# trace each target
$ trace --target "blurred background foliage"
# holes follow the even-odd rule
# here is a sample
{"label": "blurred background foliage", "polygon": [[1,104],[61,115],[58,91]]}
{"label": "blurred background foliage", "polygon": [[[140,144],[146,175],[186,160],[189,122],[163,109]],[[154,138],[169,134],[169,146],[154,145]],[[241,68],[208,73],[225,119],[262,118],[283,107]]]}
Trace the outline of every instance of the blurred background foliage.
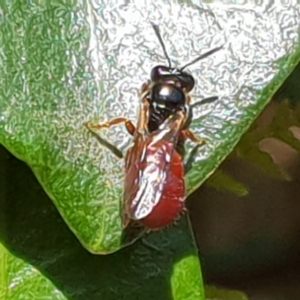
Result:
{"label": "blurred background foliage", "polygon": [[229,157],[225,160],[217,171],[189,198],[189,206],[193,226],[202,257],[204,277],[208,282],[246,291],[252,300],[283,300],[298,299],[300,295],[300,201],[299,197],[300,191],[299,179],[300,171],[300,66],[299,64],[290,76],[277,92],[270,103],[261,114],[241,140]]}

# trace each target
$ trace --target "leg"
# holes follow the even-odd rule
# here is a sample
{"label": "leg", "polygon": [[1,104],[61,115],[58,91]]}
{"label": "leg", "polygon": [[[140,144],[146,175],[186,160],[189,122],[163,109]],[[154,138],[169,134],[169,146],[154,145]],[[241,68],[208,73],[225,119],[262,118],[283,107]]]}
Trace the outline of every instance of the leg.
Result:
{"label": "leg", "polygon": [[[219,97],[215,96],[203,99],[202,100],[191,105],[190,104],[191,100],[191,98],[187,93],[186,96],[186,101],[187,105],[190,105],[190,109],[190,113],[188,117],[187,123],[189,124],[192,117],[192,110],[197,106],[212,102],[213,102],[219,99],[217,98]],[[179,140],[183,140],[187,138],[194,142],[199,144],[201,145],[206,144],[206,141],[198,137],[189,129],[186,129],[181,131],[179,136]]]}
{"label": "leg", "polygon": [[206,144],[206,142],[205,140],[198,137],[189,129],[184,129],[186,130],[182,130],[180,133],[179,139],[181,140],[186,139],[188,139],[200,145],[202,145]]}
{"label": "leg", "polygon": [[94,132],[93,129],[109,128],[109,127],[123,123],[125,123],[126,128],[128,132],[132,135],[133,135],[135,131],[135,127],[132,122],[128,119],[124,118],[116,118],[106,122],[104,122],[96,124],[91,124],[89,121],[84,124],[88,130],[92,131],[91,132],[101,144],[113,152],[117,157],[122,158],[123,158],[123,156],[122,151],[107,141],[102,138],[101,137],[101,136]]}
{"label": "leg", "polygon": [[187,129],[180,131],[179,141],[180,140],[184,141],[187,138],[196,143],[197,143],[196,146],[194,146],[184,166],[185,172],[185,174],[190,171],[194,162],[194,159],[200,147],[207,143],[206,140],[200,138],[195,135],[191,130]]}
{"label": "leg", "polygon": [[111,120],[106,122],[102,122],[94,125],[88,122],[86,123],[85,124],[86,127],[91,130],[92,129],[96,129],[109,128],[112,126],[117,125],[123,123],[125,123],[125,126],[129,134],[133,135],[135,131],[135,127],[133,123],[128,119],[123,117],[119,117],[121,118],[115,118]]}

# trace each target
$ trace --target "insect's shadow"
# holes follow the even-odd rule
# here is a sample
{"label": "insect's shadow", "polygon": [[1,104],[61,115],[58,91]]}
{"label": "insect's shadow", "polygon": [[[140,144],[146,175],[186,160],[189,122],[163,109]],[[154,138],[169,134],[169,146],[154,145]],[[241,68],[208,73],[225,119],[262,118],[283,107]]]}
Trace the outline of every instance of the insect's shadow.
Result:
{"label": "insect's shadow", "polygon": [[134,243],[147,234],[147,232],[146,228],[142,225],[136,222],[131,222],[123,231],[121,239],[122,244],[125,245],[129,245]]}
{"label": "insect's shadow", "polygon": [[103,138],[97,133],[89,129],[89,132],[96,138],[99,143],[100,144],[108,149],[115,155],[119,158],[121,159],[125,157],[124,156],[121,150],[119,149],[107,140]]}
{"label": "insect's shadow", "polygon": [[211,97],[205,98],[192,104],[190,107],[191,110],[192,108],[192,110],[198,106],[204,105],[205,104],[209,104],[214,102],[218,100],[220,98],[217,96],[213,96]]}
{"label": "insect's shadow", "polygon": [[186,174],[192,169],[194,161],[195,158],[200,147],[201,149],[202,145],[198,144],[199,145],[194,146],[191,151],[188,157],[187,158],[187,159],[184,166],[185,174]]}

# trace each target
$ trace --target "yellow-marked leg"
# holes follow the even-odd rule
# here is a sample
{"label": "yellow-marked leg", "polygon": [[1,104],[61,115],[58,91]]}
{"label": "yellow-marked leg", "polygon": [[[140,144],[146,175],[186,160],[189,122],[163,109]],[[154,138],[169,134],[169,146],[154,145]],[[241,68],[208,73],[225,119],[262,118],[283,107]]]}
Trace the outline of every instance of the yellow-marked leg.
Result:
{"label": "yellow-marked leg", "polygon": [[183,138],[191,139],[190,140],[200,145],[203,145],[207,143],[206,140],[200,138],[194,134],[191,130],[187,129],[181,131],[181,137],[180,135],[181,140]]}
{"label": "yellow-marked leg", "polygon": [[118,118],[115,118],[111,120],[106,122],[102,122],[97,124],[93,124],[89,122],[85,123],[85,126],[89,129],[95,129],[110,128],[111,126],[118,125],[124,123],[126,128],[129,133],[129,134],[133,135],[136,129],[134,125],[129,119],[122,117]]}
{"label": "yellow-marked leg", "polygon": [[198,144],[196,145],[195,145],[190,153],[184,166],[185,172],[186,175],[192,168],[194,161],[195,156],[196,156],[198,151],[200,147],[206,144],[208,142],[205,140],[200,138],[194,134],[191,130],[187,129],[181,131],[179,139],[189,139],[194,142]]}
{"label": "yellow-marked leg", "polygon": [[119,125],[117,124],[125,123],[125,126],[128,132],[132,135],[133,135],[135,131],[135,127],[131,121],[129,119],[120,117],[122,118],[116,118],[111,120],[107,122],[103,122],[96,124],[89,122],[84,123],[85,127],[93,134],[102,145],[106,147],[114,153],[117,157],[122,158],[123,158],[123,156],[122,151],[112,144],[104,139],[97,133],[93,130],[96,129],[109,128],[114,125]]}

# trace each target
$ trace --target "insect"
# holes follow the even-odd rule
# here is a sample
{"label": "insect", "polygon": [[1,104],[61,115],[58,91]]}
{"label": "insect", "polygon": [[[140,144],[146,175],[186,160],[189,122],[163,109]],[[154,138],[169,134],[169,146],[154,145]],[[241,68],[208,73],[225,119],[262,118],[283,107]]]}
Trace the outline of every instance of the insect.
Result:
{"label": "insect", "polygon": [[[204,141],[199,139],[189,128],[192,118],[192,107],[189,93],[195,85],[195,81],[192,75],[184,71],[185,68],[220,50],[222,46],[213,49],[202,55],[180,68],[173,68],[157,25],[151,23],[168,62],[168,66],[160,65],[153,68],[151,72],[150,80],[142,85],[140,92],[141,105],[136,126],[126,117],[121,117],[97,124],[85,123],[86,127],[91,130],[105,128],[124,123],[127,130],[133,137],[133,145],[127,152],[125,158],[125,175],[123,205],[123,228],[127,227],[131,222],[137,222],[151,230],[157,230],[172,224],[176,221],[185,210],[186,187],[185,187],[183,155],[178,147],[187,139],[200,144]],[[218,97],[212,97],[201,101],[214,100]]]}

